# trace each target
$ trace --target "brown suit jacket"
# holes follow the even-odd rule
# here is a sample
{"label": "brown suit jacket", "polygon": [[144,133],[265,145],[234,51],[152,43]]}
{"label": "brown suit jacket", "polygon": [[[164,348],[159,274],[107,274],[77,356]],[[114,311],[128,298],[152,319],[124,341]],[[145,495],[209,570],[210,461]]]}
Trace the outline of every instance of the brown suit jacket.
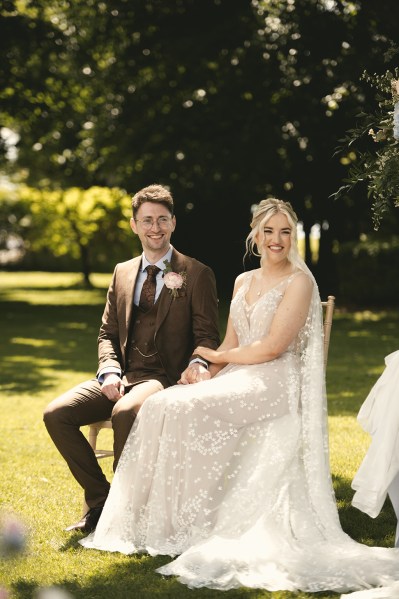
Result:
{"label": "brown suit jacket", "polygon": [[[214,349],[220,345],[217,294],[214,272],[206,265],[173,249],[170,268],[177,273],[186,271],[186,285],[178,291],[178,297],[174,298],[169,290],[164,285],[158,300],[159,304],[156,323],[155,344],[170,384],[176,384],[182,371],[186,368],[196,346],[200,345]],[[135,284],[141,261],[140,256],[133,259],[116,265],[111,283],[109,287],[98,340],[99,366],[97,374],[101,369],[111,366],[120,368],[124,377],[126,353],[130,323],[135,307],[133,301]],[[133,383],[127,372],[127,383]]]}

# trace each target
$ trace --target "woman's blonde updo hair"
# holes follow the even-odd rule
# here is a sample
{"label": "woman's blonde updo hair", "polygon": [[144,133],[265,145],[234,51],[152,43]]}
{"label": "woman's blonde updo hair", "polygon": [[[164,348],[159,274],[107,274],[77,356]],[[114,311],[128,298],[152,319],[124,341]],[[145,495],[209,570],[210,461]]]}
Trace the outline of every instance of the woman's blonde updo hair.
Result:
{"label": "woman's blonde updo hair", "polygon": [[246,252],[244,258],[250,254],[261,258],[257,245],[256,239],[263,240],[263,229],[265,225],[271,217],[279,213],[284,214],[287,218],[289,224],[291,228],[291,246],[288,258],[292,264],[297,265],[301,259],[299,255],[297,244],[297,228],[298,218],[290,203],[273,198],[269,198],[261,201],[255,208],[250,226],[251,226],[251,231],[246,239]]}

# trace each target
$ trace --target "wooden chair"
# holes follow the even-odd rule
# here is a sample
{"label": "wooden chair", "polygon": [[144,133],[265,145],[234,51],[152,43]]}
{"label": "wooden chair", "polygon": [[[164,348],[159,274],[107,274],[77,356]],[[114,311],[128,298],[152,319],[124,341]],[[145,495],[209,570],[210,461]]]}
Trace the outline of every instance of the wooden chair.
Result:
{"label": "wooden chair", "polygon": [[327,365],[329,348],[331,330],[335,305],[335,296],[329,295],[326,301],[322,301],[322,305],[324,310],[324,318],[323,322],[324,336],[324,365],[326,370]]}
{"label": "wooden chair", "polygon": [[97,441],[100,430],[105,429],[112,429],[111,419],[97,422],[89,425],[88,441],[98,459],[105,458],[103,457],[113,456],[113,450],[109,450],[97,449]]}
{"label": "wooden chair", "polygon": [[[96,422],[89,425],[88,441],[98,459],[105,458],[103,457],[113,456],[113,450],[109,450],[97,449],[97,440],[99,432],[103,429],[112,429],[112,423],[110,418],[108,420]],[[82,517],[88,512],[89,508],[84,499],[83,500],[83,508]]]}

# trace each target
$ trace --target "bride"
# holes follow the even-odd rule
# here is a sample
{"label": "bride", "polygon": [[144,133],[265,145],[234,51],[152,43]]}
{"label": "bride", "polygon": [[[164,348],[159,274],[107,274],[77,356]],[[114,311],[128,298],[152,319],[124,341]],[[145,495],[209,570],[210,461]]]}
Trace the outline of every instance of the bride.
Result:
{"label": "bride", "polygon": [[[276,199],[265,199],[256,207],[246,242],[248,252],[261,257],[260,268],[243,273],[236,279],[225,338],[217,351],[199,347],[195,351],[210,362],[208,378],[193,385],[181,384],[156,393],[146,400],[132,429],[113,479],[109,496],[95,531],[80,542],[84,547],[130,554],[138,552],[169,555],[176,559],[156,570],[163,575],[176,575],[181,582],[192,588],[203,587],[225,590],[243,586],[262,589],[316,592],[329,589],[341,593],[386,585],[394,587],[399,579],[399,550],[367,547],[354,541],[341,530],[329,470],[326,397],[323,358],[322,309],[316,282],[298,253],[296,239],[297,218],[290,204]],[[354,595],[371,597],[371,591]]]}

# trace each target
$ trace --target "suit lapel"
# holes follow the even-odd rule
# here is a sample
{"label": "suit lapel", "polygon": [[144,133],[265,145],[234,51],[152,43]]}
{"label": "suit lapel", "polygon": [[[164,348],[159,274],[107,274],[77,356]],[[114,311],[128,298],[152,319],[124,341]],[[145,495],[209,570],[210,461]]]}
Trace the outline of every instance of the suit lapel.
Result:
{"label": "suit lapel", "polygon": [[[159,298],[159,305],[157,313],[156,324],[156,330],[157,332],[167,315],[171,306],[173,299],[172,295],[165,285],[164,285]],[[181,272],[185,270],[185,265],[186,263],[184,255],[180,253],[173,249],[171,260],[171,265],[172,271],[177,272]]]}

